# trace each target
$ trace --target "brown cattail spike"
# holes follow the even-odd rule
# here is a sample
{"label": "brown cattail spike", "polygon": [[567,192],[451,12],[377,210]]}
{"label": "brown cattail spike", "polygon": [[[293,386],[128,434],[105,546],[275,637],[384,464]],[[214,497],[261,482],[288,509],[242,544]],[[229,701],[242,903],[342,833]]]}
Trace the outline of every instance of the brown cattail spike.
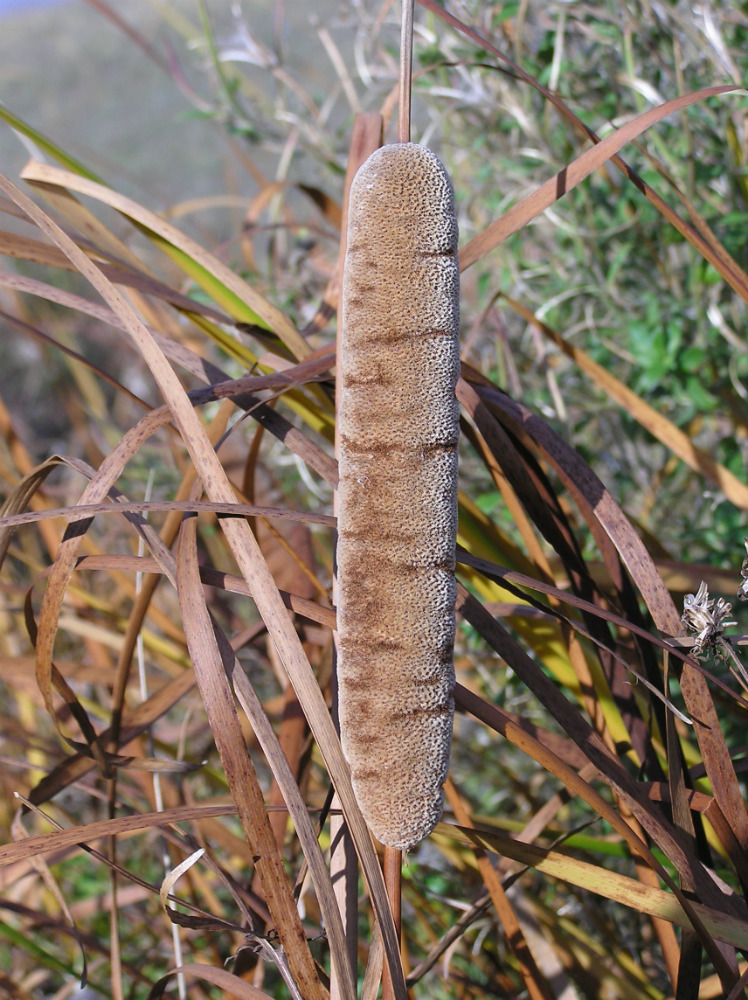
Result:
{"label": "brown cattail spike", "polygon": [[347,250],[343,280],[339,423],[340,460],[338,566],[339,693],[342,742],[360,807],[375,836],[387,846],[409,850],[431,832],[441,816],[454,713],[455,549],[457,522],[457,445],[459,429],[455,388],[459,372],[459,277],[456,220],[452,184],[438,157],[420,145],[406,143],[381,147],[362,165],[351,187]]}

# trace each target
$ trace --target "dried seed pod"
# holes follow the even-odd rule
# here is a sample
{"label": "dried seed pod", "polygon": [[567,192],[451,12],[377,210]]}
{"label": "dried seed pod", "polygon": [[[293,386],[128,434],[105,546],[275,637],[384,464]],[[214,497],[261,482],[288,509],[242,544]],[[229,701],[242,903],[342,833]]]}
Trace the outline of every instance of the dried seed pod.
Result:
{"label": "dried seed pod", "polygon": [[339,698],[342,743],[361,810],[375,836],[387,846],[409,850],[432,831],[441,816],[454,713],[455,551],[457,524],[457,446],[459,427],[455,388],[459,372],[459,274],[453,189],[446,170],[435,155],[418,144],[405,143],[381,147],[362,165],[351,186],[347,250],[343,279],[340,359],[338,565]]}

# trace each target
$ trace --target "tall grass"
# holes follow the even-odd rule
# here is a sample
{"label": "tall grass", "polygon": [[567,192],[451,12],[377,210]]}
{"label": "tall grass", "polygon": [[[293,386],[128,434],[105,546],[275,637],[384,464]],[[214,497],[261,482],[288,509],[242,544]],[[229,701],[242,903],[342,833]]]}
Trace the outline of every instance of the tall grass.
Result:
{"label": "tall grass", "polygon": [[[2,106],[0,116],[41,150],[17,179],[2,178],[2,391],[2,730],[0,986],[14,997],[70,995],[83,975],[100,996],[207,995],[374,998],[387,962],[396,997],[742,997],[748,976],[748,866],[744,774],[746,687],[738,604],[747,495],[742,453],[745,436],[745,169],[744,26],[734,12],[640,9],[473,5],[457,14],[420,0],[415,47],[414,138],[432,144],[451,168],[460,213],[463,321],[456,725],[444,821],[410,857],[403,876],[403,939],[400,954],[377,852],[356,805],[333,721],[335,326],[340,287],[338,235],[347,188],[357,165],[390,124],[397,92],[395,11],[345,11],[308,38],[338,78],[323,94],[298,74],[277,30],[273,42],[214,33],[208,4],[191,23],[165,4],[173,30],[202,46],[204,79],[175,41],[169,69],[188,91],[214,89],[201,108],[228,127],[231,152],[257,185],[243,227],[227,245],[203,247],[178,217],[127,198]],[[251,142],[277,154],[275,178],[256,170]],[[273,88],[257,101],[258,65]]]}

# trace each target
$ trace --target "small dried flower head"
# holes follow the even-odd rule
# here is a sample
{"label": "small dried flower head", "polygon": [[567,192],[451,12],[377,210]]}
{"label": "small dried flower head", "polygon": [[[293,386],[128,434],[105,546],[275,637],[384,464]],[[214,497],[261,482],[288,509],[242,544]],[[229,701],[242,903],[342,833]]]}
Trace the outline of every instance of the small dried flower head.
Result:
{"label": "small dried flower head", "polygon": [[740,572],[742,580],[737,592],[737,595],[740,600],[748,600],[748,539],[744,539],[744,542],[746,550],[746,556],[743,560]]}
{"label": "small dried flower head", "polygon": [[724,621],[732,612],[731,605],[721,598],[715,600],[709,598],[707,584],[702,581],[696,595],[688,594],[684,599],[684,608],[681,620],[687,631],[695,635],[693,650],[694,656],[700,656],[709,646],[714,646],[726,627],[736,625],[735,621]]}

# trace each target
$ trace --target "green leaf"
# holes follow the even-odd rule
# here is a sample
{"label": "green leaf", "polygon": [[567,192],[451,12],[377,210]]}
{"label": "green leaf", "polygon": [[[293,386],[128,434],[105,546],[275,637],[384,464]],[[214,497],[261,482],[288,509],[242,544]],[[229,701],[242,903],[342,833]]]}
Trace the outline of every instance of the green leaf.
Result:
{"label": "green leaf", "polygon": [[0,935],[4,937],[17,947],[21,948],[40,964],[55,971],[66,974],[72,977],[79,978],[73,967],[63,962],[36,943],[36,939],[29,938],[26,934],[3,921],[0,921]]}

